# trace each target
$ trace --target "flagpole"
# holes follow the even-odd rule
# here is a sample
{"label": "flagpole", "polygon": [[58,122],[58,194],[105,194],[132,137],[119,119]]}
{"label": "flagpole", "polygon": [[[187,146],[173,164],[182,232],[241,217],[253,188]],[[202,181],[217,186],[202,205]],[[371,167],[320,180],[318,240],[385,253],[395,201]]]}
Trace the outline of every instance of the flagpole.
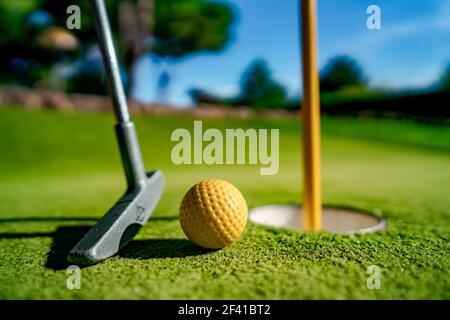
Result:
{"label": "flagpole", "polygon": [[320,155],[320,111],[319,78],[317,63],[316,16],[316,0],[301,0],[301,22],[302,44],[303,84],[303,106],[301,116],[302,116],[303,146],[303,191],[304,195],[303,204],[303,221],[304,229],[308,231],[316,231],[322,229],[321,184]]}

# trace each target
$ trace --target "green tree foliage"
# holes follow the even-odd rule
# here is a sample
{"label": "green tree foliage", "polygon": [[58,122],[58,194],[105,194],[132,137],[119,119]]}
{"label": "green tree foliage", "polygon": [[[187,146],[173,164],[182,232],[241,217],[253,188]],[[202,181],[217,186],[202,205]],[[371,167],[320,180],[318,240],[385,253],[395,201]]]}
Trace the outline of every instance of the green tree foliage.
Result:
{"label": "green tree foliage", "polygon": [[[89,0],[80,0],[76,2],[68,0],[22,0],[18,1],[0,0],[0,29],[1,33],[0,40],[0,50],[2,57],[0,61],[0,71],[1,77],[0,81],[29,86],[42,85],[46,86],[55,66],[63,64],[67,66],[78,63],[83,60],[88,47],[95,42],[95,33],[92,19],[90,13]],[[65,33],[78,41],[78,49],[69,52],[57,48],[47,47],[40,45],[42,39],[46,37],[50,29],[58,30],[59,35]],[[65,25],[69,16],[66,11],[68,7],[75,4],[81,8],[81,30],[68,30]],[[117,16],[112,8],[118,4],[119,0],[104,1],[112,15],[111,21],[117,21]],[[68,80],[67,90],[72,90],[83,92],[86,86],[78,88],[76,82]],[[94,92],[99,93],[104,91],[97,80],[96,87],[93,87]],[[45,23],[36,23],[36,16],[49,18]],[[78,75],[78,83],[84,83],[82,72]],[[117,29],[113,22],[113,30]],[[94,76],[92,72],[88,76]],[[98,80],[100,76],[95,76]]]}
{"label": "green tree foliage", "polygon": [[42,4],[44,0],[22,0],[18,1],[4,0],[0,0],[0,39],[0,46],[16,41],[22,41],[27,33],[28,31],[28,26],[24,22],[29,12],[38,9]]}
{"label": "green tree foliage", "polygon": [[[233,11],[229,5],[217,2],[205,0],[147,0],[153,1],[155,6],[154,23],[149,23],[153,28],[154,52],[161,56],[181,57],[187,54],[204,50],[217,51],[222,49],[230,39],[230,27],[234,17]],[[95,32],[90,10],[89,0],[80,0],[76,2],[69,0],[19,0],[24,2],[33,1],[41,4],[40,8],[49,12],[56,18],[55,24],[65,26],[67,17],[66,10],[69,5],[76,4],[81,8],[81,29],[75,31],[82,43],[90,43],[95,41]],[[110,0],[105,1],[110,19],[112,30],[116,37],[119,30],[118,22],[119,6],[122,0]],[[136,0],[127,1],[136,4]]]}
{"label": "green tree foliage", "polygon": [[361,67],[356,60],[349,56],[341,55],[330,59],[321,72],[320,77],[320,87],[322,92],[330,92],[337,91],[351,87],[360,87],[364,88],[367,84],[367,80]]}
{"label": "green tree foliage", "polygon": [[241,92],[238,101],[239,103],[253,107],[257,107],[274,108],[279,107],[285,104],[287,95],[285,88],[272,77],[271,71],[265,61],[261,60],[254,60],[243,73],[240,83]]}
{"label": "green tree foliage", "polygon": [[155,13],[154,39],[155,41],[153,52],[161,56],[165,56],[175,58],[179,58],[192,53],[202,51],[221,51],[230,40],[230,27],[234,19],[233,9],[227,4],[212,1],[198,0],[156,0]]}

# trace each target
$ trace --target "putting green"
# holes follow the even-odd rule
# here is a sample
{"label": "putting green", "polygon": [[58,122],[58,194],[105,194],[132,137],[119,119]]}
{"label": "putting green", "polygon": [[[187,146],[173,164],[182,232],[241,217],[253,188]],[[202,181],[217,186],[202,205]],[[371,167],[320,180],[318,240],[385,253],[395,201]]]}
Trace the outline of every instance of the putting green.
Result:
{"label": "putting green", "polygon": [[[450,257],[449,253],[450,211],[450,128],[390,120],[327,118],[323,120],[323,195],[325,204],[365,210],[384,217],[388,223],[387,229],[377,234],[350,236],[327,233],[304,233],[249,224],[241,240],[233,246],[219,251],[207,251],[194,246],[185,238],[177,219],[179,202],[190,186],[204,178],[223,178],[241,189],[250,207],[275,203],[298,203],[301,199],[300,125],[296,119],[283,120],[255,119],[204,120],[204,128],[280,128],[280,172],[274,176],[259,176],[259,166],[230,165],[226,166],[174,166],[169,155],[174,144],[170,140],[171,131],[181,127],[192,128],[194,118],[178,116],[138,117],[136,121],[147,169],[161,168],[166,176],[166,190],[154,216],[133,241],[117,256],[100,264],[81,269],[81,290],[67,290],[66,255],[71,247],[120,196],[125,186],[113,132],[113,117],[109,114],[34,112],[2,107],[0,113],[0,299],[72,299],[223,299],[335,299],[450,298]],[[381,271],[381,289],[372,291],[367,288],[367,267],[378,265]]]}

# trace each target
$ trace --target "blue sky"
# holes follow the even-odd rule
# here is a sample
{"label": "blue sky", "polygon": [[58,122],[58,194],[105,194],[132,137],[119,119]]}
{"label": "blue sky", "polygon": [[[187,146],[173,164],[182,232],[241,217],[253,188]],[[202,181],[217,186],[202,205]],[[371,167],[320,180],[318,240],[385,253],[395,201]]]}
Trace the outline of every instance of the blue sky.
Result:
{"label": "blue sky", "polygon": [[[339,54],[349,54],[356,58],[363,67],[369,77],[371,86],[391,89],[418,88],[429,85],[437,80],[450,59],[450,0],[344,0],[318,0],[319,46],[319,66],[323,66],[329,58]],[[168,93],[168,102],[181,107],[191,104],[187,91],[193,87],[202,88],[218,95],[230,95],[238,92],[238,83],[243,70],[257,57],[267,60],[275,78],[287,87],[291,95],[301,95],[300,74],[301,70],[298,20],[299,12],[297,0],[235,0],[225,2],[233,4],[238,14],[238,18],[232,30],[233,39],[223,52],[212,54],[196,54],[176,63],[169,63],[165,65],[171,76],[171,81]],[[156,89],[157,77],[163,65],[152,62],[151,57],[143,57],[138,64],[133,95],[138,100],[152,102],[157,100]],[[372,4],[378,5],[381,9],[382,30],[370,30],[366,28],[367,7]]]}

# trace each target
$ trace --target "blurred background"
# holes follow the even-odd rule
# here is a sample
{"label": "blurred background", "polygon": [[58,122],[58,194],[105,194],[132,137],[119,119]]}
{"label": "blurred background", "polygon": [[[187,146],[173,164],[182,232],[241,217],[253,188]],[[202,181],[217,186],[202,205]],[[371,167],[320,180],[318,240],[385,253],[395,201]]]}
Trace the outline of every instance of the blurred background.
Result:
{"label": "blurred background", "polygon": [[[299,15],[298,0],[275,1],[239,0],[232,1],[178,0],[108,0],[107,4],[114,35],[120,56],[123,79],[128,97],[140,105],[141,110],[157,105],[185,108],[215,106],[252,109],[297,110],[301,104],[302,92],[298,19]],[[450,114],[448,104],[450,85],[450,33],[450,3],[446,0],[376,1],[381,10],[381,30],[371,30],[365,25],[370,15],[366,11],[371,2],[362,0],[347,0],[345,7],[333,0],[319,0],[318,4],[320,76],[323,114],[336,114],[415,118],[430,121],[447,121]],[[30,0],[13,1],[0,0],[0,103],[25,105],[31,107],[64,109],[105,107],[96,96],[107,94],[99,50],[95,42],[95,32],[87,0],[72,1]],[[68,9],[78,5],[79,11]]]}

